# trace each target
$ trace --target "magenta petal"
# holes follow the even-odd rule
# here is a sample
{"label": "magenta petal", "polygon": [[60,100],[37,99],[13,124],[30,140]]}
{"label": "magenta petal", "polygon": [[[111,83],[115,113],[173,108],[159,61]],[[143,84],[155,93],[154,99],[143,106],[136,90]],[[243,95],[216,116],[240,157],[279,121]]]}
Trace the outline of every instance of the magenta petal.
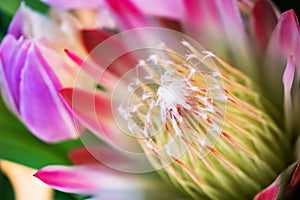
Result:
{"label": "magenta petal", "polygon": [[56,76],[55,76],[37,48],[33,43],[29,49],[21,76],[20,89],[20,116],[24,122],[35,135],[46,142],[55,142],[67,139],[78,137],[77,131],[74,125],[72,115],[64,104],[58,91],[61,87],[61,86]]}
{"label": "magenta petal", "polygon": [[265,50],[277,22],[277,18],[273,5],[267,0],[258,0],[256,2],[252,12],[251,21],[252,30],[254,38],[255,39],[258,46],[261,50]]}
{"label": "magenta petal", "polygon": [[123,1],[115,0],[106,0],[107,3],[112,10],[114,14],[116,14],[121,27],[125,29],[129,29],[143,27],[149,26],[153,25],[136,6],[129,0],[121,0]]}
{"label": "magenta petal", "polygon": [[297,17],[294,11],[290,10],[282,14],[272,36],[268,49],[269,54],[275,58],[279,56],[287,58],[288,56],[296,50],[296,46],[299,41],[299,26]]}
{"label": "magenta petal", "polygon": [[55,189],[66,192],[74,193],[87,194],[94,194],[100,191],[102,187],[105,183],[105,179],[106,177],[102,177],[103,172],[101,172],[101,168],[98,169],[94,167],[90,166],[78,166],[74,167],[74,166],[70,167],[62,166],[51,166],[40,169],[34,176]]}
{"label": "magenta petal", "polygon": [[83,0],[85,1],[79,0],[41,0],[44,2],[48,4],[52,7],[64,9],[74,9],[91,8],[96,8],[100,6],[103,6],[104,4],[103,0]]}
{"label": "magenta petal", "polygon": [[280,187],[276,180],[275,182],[265,189],[259,193],[255,196],[254,200],[277,200],[277,197],[279,193],[279,189]]}

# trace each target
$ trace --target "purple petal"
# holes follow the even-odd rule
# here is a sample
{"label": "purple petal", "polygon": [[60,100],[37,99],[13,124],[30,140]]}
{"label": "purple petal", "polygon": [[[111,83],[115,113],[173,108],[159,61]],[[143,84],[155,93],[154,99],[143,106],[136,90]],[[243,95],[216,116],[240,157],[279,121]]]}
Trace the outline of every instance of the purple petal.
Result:
{"label": "purple petal", "polygon": [[267,0],[258,0],[255,4],[255,5],[252,11],[251,21],[251,25],[254,38],[255,39],[258,46],[261,50],[265,50],[273,31],[277,23],[277,18],[273,5]]}
{"label": "purple petal", "polygon": [[14,102],[9,103],[13,110],[19,113],[20,90],[21,72],[23,70],[26,59],[27,53],[30,46],[30,42],[21,38],[17,40],[11,35],[7,35],[3,40],[0,49],[0,57],[2,64],[3,77],[6,81],[7,85],[7,91],[4,91],[5,94],[11,96],[11,100]]}
{"label": "purple petal", "polygon": [[52,7],[64,9],[75,9],[92,8],[96,8],[104,5],[104,1],[102,0],[83,0],[85,1],[79,0],[41,0],[44,2],[48,4]]}
{"label": "purple petal", "polygon": [[23,10],[25,6],[23,2],[22,1],[19,9],[18,9],[11,22],[8,29],[8,33],[12,34],[15,38],[18,38],[22,36],[23,34],[23,20],[24,22]]}
{"label": "purple petal", "polygon": [[21,74],[20,89],[20,116],[24,122],[35,135],[46,142],[56,142],[58,141],[77,137],[77,131],[74,125],[72,116],[68,109],[63,102],[58,91],[61,87],[60,83],[42,56],[40,52],[33,43],[28,50],[26,60]]}

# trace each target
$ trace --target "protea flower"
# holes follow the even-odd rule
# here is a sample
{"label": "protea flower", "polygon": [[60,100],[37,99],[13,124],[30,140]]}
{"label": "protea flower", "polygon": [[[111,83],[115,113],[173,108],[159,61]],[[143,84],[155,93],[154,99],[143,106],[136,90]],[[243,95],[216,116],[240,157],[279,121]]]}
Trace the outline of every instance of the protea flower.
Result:
{"label": "protea flower", "polygon": [[[299,53],[300,47],[298,21],[293,11],[288,11],[280,16],[274,6],[268,0],[248,1],[225,0],[221,1],[211,0],[146,2],[131,0],[117,1],[109,0],[98,2],[79,2],[75,4],[65,1],[46,1],[54,6],[69,9],[92,8],[93,13],[107,9],[108,15],[115,26],[94,30],[82,30],[83,43],[90,54],[86,62],[80,49],[67,47],[67,54],[82,70],[93,78],[96,85],[79,89],[77,85],[82,83],[81,72],[74,88],[66,88],[59,91],[78,121],[90,129],[104,141],[122,149],[127,156],[136,151],[148,158],[154,169],[164,169],[160,172],[166,180],[173,183],[196,199],[249,199],[272,182],[282,170],[297,159],[292,156],[299,135],[299,128],[295,123],[299,113],[299,72]],[[296,163],[296,170],[291,166],[289,175],[291,182],[279,178],[269,187],[255,198],[275,199],[285,195],[298,181],[298,167]],[[47,173],[53,169],[63,175],[73,168],[53,168],[49,167],[41,170],[36,176],[55,188],[66,191],[86,193],[75,189],[73,184],[61,184],[57,187],[59,180],[53,181]],[[105,164],[116,169],[125,169],[107,160],[88,146],[93,155]],[[153,28],[132,30],[122,33],[121,31],[150,26],[173,28],[189,36]],[[140,46],[153,48],[140,53],[136,48]],[[121,34],[104,41],[116,32]],[[82,136],[83,141],[90,145],[88,139]],[[96,179],[90,173],[91,184]],[[140,171],[149,170],[147,166]],[[92,16],[102,16],[98,13]],[[198,42],[205,48],[199,47]],[[125,170],[132,170],[131,166]]]}

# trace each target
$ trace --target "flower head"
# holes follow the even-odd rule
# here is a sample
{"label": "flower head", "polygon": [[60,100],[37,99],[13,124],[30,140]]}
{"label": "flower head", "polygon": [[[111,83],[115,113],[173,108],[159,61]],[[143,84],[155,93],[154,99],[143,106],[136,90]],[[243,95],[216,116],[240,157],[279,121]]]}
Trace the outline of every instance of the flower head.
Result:
{"label": "flower head", "polygon": [[[56,83],[57,76],[65,88],[55,87],[52,91],[60,92],[62,98],[77,120],[114,149],[121,151],[124,158],[128,158],[131,164],[122,166],[117,162],[109,161],[93,150],[94,141],[82,135],[81,139],[97,159],[115,169],[128,172],[145,172],[158,169],[164,178],[170,181],[196,199],[249,199],[273,181],[282,170],[294,160],[286,154],[292,154],[296,146],[292,139],[299,137],[299,127],[295,121],[300,114],[299,88],[300,42],[298,21],[293,11],[288,11],[280,15],[273,4],[267,0],[250,1],[218,0],[155,1],[115,0],[78,2],[44,0],[51,5],[65,9],[64,13],[69,13],[68,9],[73,9],[73,15],[82,16],[81,8],[86,8],[95,17],[91,21],[102,21],[99,17],[106,9],[110,24],[89,31],[85,26],[78,26],[72,35],[76,36],[73,43],[66,37],[67,45],[55,45],[54,52],[64,50],[69,59],[63,59],[64,63],[74,62],[78,68],[76,78],[72,77],[74,85],[67,85],[41,50],[44,60],[54,72],[54,78],[50,78],[49,85]],[[13,109],[17,107],[15,101],[19,101],[19,88],[5,82],[13,81],[6,73],[2,73],[4,82],[2,89],[8,103]],[[44,169],[47,176],[43,176],[43,169],[37,176],[54,187],[63,190],[83,193],[83,190],[71,190],[79,186],[71,182],[62,186],[59,181],[52,182],[52,167]],[[279,196],[278,180],[255,198],[265,197],[266,192],[272,194],[271,198]],[[100,182],[93,180],[84,184],[93,186]],[[4,62],[8,55],[2,54],[1,60],[5,70]],[[297,169],[292,177],[293,183],[297,176]],[[25,29],[10,29],[17,33]],[[85,84],[87,74],[91,84]],[[175,32],[164,28],[171,28],[182,33]],[[95,170],[87,167],[88,173]],[[65,173],[69,168],[61,168]],[[61,169],[53,168],[55,172]],[[147,159],[151,164],[150,168]]]}

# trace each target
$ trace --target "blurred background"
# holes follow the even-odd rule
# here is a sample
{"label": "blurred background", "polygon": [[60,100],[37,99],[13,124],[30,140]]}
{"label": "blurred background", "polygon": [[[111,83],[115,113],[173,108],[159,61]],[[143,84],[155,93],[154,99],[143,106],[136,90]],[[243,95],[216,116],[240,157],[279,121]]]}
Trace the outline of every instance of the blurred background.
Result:
{"label": "blurred background", "polygon": [[[1,161],[1,159],[5,159],[7,152],[3,152],[4,147],[1,149],[1,138],[7,137],[7,134],[12,134],[7,131],[10,127],[14,127],[14,130],[18,130],[15,132],[25,132],[27,139],[34,142],[38,147],[43,148],[43,147],[48,148],[41,142],[31,136],[25,128],[6,110],[1,101],[0,102],[0,200],[11,200],[18,199],[18,193],[23,191],[22,189],[26,191],[29,186],[34,186],[34,191],[28,191],[32,196],[33,192],[37,199],[41,199],[38,195],[45,195],[49,197],[49,199],[62,200],[76,200],[83,199],[83,197],[76,195],[70,195],[55,191],[54,193],[48,188],[40,182],[24,182],[20,184],[20,180],[26,180],[26,174],[32,178],[33,170],[5,161]],[[15,12],[19,6],[21,1],[19,0],[0,0],[0,42],[6,33],[6,32],[10,22]],[[274,0],[273,2],[277,5],[282,12],[290,9],[294,9],[298,16],[299,19],[300,15],[300,9],[299,0]],[[48,6],[42,3],[38,0],[23,0],[26,4],[40,11],[45,12],[48,10]],[[53,145],[48,150],[56,150],[60,148],[64,151],[67,151],[68,145],[62,144],[67,147],[63,149],[61,147]],[[33,155],[26,155],[24,151],[24,155],[22,155],[23,159],[28,157],[35,156]],[[12,185],[17,186],[23,188],[14,190]],[[33,200],[31,198],[27,198],[23,196],[22,200],[23,199]],[[46,156],[44,160],[51,159]],[[37,166],[42,164],[46,163],[38,163]],[[13,179],[11,182],[8,178]],[[44,197],[43,200],[47,200]],[[53,163],[55,161],[52,159]],[[25,159],[24,163],[27,161]],[[73,144],[69,144],[72,146]]]}

